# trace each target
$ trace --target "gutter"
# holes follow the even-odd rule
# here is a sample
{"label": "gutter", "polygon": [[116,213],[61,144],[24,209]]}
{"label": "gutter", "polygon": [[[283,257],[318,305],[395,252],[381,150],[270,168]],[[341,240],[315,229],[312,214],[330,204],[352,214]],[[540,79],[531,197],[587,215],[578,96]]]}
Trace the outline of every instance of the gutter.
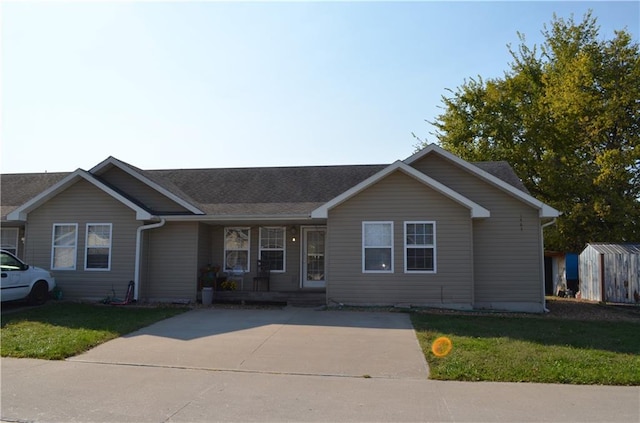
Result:
{"label": "gutter", "polygon": [[142,241],[141,239],[143,231],[158,228],[164,226],[166,222],[165,219],[161,218],[160,222],[147,225],[143,225],[138,227],[136,233],[136,246],[135,259],[134,282],[134,300],[138,300],[139,291],[140,273],[141,250],[142,246]]}

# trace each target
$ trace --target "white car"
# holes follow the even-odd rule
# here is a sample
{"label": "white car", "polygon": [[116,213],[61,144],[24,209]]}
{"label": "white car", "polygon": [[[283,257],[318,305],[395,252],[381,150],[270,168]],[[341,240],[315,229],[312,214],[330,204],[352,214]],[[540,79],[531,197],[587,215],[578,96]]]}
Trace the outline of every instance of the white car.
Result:
{"label": "white car", "polygon": [[56,285],[55,280],[52,276],[49,271],[25,263],[9,252],[4,250],[0,250],[1,259],[0,263],[1,277],[1,302],[16,300],[27,299],[30,304],[43,304],[48,298],[50,293]]}

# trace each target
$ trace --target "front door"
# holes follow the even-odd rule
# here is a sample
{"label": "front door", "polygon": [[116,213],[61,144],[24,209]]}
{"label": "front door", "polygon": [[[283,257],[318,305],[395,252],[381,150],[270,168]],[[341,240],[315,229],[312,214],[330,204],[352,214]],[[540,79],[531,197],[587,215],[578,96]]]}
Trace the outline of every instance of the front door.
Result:
{"label": "front door", "polygon": [[302,282],[302,288],[325,288],[325,250],[326,228],[321,228],[309,227],[307,228],[302,228],[303,233]]}

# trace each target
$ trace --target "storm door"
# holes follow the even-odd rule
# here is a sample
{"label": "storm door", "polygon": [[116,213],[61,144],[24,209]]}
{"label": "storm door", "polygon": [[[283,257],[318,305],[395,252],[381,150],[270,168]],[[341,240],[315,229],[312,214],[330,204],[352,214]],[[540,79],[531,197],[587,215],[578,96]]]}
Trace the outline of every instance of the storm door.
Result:
{"label": "storm door", "polygon": [[321,228],[309,227],[307,228],[302,228],[303,233],[302,272],[302,288],[325,288],[325,252],[326,228]]}

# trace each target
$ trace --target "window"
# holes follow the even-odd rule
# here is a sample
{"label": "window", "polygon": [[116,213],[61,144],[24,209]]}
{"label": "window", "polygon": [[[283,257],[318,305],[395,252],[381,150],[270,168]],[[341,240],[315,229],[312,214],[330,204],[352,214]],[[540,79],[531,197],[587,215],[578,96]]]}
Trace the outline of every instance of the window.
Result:
{"label": "window", "polygon": [[405,272],[420,272],[435,273],[436,269],[436,249],[435,222],[405,222]]}
{"label": "window", "polygon": [[285,272],[285,227],[261,227],[260,229],[259,252],[260,260],[264,262],[268,262],[270,270],[277,272]]}
{"label": "window", "polygon": [[363,272],[393,272],[393,222],[363,222]]}
{"label": "window", "polygon": [[102,270],[106,271],[110,270],[112,229],[112,224],[91,224],[87,224],[85,250],[85,270]]}
{"label": "window", "polygon": [[5,250],[17,256],[18,250],[18,228],[3,228],[0,230],[1,238],[1,249]]}
{"label": "window", "polygon": [[224,250],[225,263],[224,270],[229,271],[239,268],[246,272],[250,271],[249,264],[250,228],[247,227],[229,227],[225,229],[224,236],[225,241]]}
{"label": "window", "polygon": [[51,268],[54,270],[76,270],[76,257],[77,235],[77,224],[53,224],[52,245],[52,259]]}

